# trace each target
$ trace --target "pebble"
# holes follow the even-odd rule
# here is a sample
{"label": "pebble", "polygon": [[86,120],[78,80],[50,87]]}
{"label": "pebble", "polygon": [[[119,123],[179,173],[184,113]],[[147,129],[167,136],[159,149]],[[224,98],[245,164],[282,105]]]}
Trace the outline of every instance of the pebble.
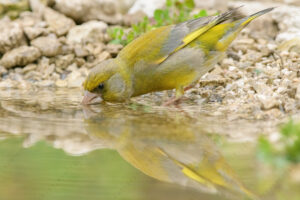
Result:
{"label": "pebble", "polygon": [[0,61],[0,64],[7,68],[7,69],[16,66],[23,66],[33,62],[37,60],[41,55],[40,51],[35,47],[30,46],[21,46],[5,53]]}
{"label": "pebble", "polygon": [[103,42],[104,38],[104,35],[108,27],[109,26],[105,23],[101,21],[91,21],[75,26],[68,32],[67,38],[67,41],[70,43],[84,44],[91,43],[99,43]]}
{"label": "pebble", "polygon": [[68,86],[68,82],[65,80],[57,80],[55,83],[56,87],[67,87]]}
{"label": "pebble", "polygon": [[61,36],[67,34],[70,29],[75,26],[75,24],[73,20],[58,12],[48,7],[47,6],[44,10],[43,15],[44,18],[49,27],[57,36]]}
{"label": "pebble", "polygon": [[3,18],[5,19],[0,20],[0,53],[2,54],[6,52],[22,45],[26,45],[27,43],[23,33],[22,27],[16,22],[10,22],[10,20]]}
{"label": "pebble", "polygon": [[8,72],[6,68],[0,65],[0,77]]}
{"label": "pebble", "polygon": [[31,41],[31,45],[39,49],[41,53],[43,56],[52,57],[57,55],[60,54],[61,50],[61,44],[58,40],[55,35],[53,36],[49,35],[51,36],[41,37],[39,37]]}

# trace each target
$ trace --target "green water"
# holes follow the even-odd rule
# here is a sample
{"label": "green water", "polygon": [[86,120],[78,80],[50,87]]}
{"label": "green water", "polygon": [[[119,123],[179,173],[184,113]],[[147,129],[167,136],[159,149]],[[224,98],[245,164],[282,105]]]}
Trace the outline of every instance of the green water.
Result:
{"label": "green water", "polygon": [[208,200],[231,199],[249,199],[243,190],[245,188],[265,200],[299,200],[300,194],[299,167],[293,167],[286,169],[276,169],[258,160],[256,155],[255,138],[258,133],[268,128],[265,122],[241,120],[231,121],[227,119],[228,114],[219,116],[209,115],[211,107],[188,107],[180,108],[152,107],[133,103],[128,105],[118,104],[105,104],[88,107],[82,107],[79,103],[81,99],[81,92],[76,90],[68,90],[48,91],[39,90],[30,92],[12,91],[0,91],[0,200],[56,200],[81,199],[92,200],[127,199],[131,200],[156,199],[164,200],[169,199],[181,200],[192,199]]}

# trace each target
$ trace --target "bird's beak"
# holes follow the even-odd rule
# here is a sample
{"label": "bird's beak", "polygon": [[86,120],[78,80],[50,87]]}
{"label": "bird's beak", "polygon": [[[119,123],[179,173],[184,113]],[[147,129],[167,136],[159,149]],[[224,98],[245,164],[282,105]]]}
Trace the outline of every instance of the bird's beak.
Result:
{"label": "bird's beak", "polygon": [[81,104],[86,105],[97,104],[103,101],[102,100],[102,99],[100,95],[98,94],[92,93],[88,91],[85,90],[84,92],[84,96],[82,101]]}

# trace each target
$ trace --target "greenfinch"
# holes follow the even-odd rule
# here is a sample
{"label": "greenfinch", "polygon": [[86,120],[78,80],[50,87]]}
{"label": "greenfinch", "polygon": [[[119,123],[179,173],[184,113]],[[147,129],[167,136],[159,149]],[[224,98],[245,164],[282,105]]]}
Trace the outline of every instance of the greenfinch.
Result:
{"label": "greenfinch", "polygon": [[274,8],[269,8],[258,12],[249,16],[230,22],[225,22],[237,16],[238,8],[236,8],[219,15],[194,19],[175,25],[163,26],[145,33],[126,46],[121,50],[116,58],[107,60],[95,66],[90,72],[83,85],[85,92],[82,104],[93,104],[103,100],[113,102],[122,102],[136,96],[152,92],[174,89],[176,90],[175,95],[177,99],[183,95],[186,88],[193,86],[200,78],[200,77],[213,68],[216,63],[223,58],[228,47],[242,29],[254,19],[272,10]]}

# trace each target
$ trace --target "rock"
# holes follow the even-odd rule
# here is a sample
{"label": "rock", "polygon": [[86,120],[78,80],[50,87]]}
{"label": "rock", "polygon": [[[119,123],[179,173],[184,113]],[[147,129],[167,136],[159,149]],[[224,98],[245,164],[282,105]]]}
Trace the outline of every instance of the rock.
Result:
{"label": "rock", "polygon": [[298,86],[297,86],[295,98],[298,100],[300,100],[300,85],[298,82]]}
{"label": "rock", "polygon": [[89,54],[94,56],[95,57],[96,57],[104,50],[106,46],[102,43],[92,44],[91,42],[90,44],[84,45],[84,49],[86,49],[89,53]]}
{"label": "rock", "polygon": [[36,60],[41,56],[41,54],[39,50],[35,47],[23,46],[16,48],[4,54],[0,62],[0,64],[7,68],[10,68],[16,66],[23,66],[35,61]]}
{"label": "rock", "polygon": [[50,59],[46,57],[42,56],[44,57],[41,57],[38,61],[38,63],[36,71],[40,72],[42,74],[42,78],[45,79],[49,79],[50,75],[54,72],[55,68],[55,64],[54,63],[50,63]]}
{"label": "rock", "polygon": [[26,45],[26,40],[23,33],[22,27],[16,22],[11,22],[10,20],[3,18],[5,19],[0,20],[0,53],[4,54],[6,52],[14,48],[22,45]]}
{"label": "rock", "polygon": [[47,28],[47,24],[44,20],[43,22],[41,18],[37,13],[29,12],[25,12],[21,14],[20,19],[19,17],[16,21],[20,24],[23,29],[25,34],[28,38],[30,40],[32,40],[37,37],[41,35],[47,35],[49,34],[49,30]]}
{"label": "rock", "polygon": [[47,29],[36,27],[26,27],[25,26],[24,31],[27,37],[31,40],[32,40],[46,32],[45,30]]}
{"label": "rock", "polygon": [[44,9],[44,13],[43,16],[49,27],[57,36],[61,36],[67,34],[67,33],[75,24],[73,20],[63,15],[52,9],[47,7],[47,8]]}
{"label": "rock", "polygon": [[55,56],[59,54],[61,50],[61,45],[59,41],[58,40],[54,34],[54,37],[49,36],[45,37],[39,37],[31,41],[31,45],[38,48],[44,57],[45,56],[49,56],[47,57]]}
{"label": "rock", "polygon": [[85,60],[82,58],[76,58],[75,61],[76,65],[79,67],[83,66],[85,64]]}
{"label": "rock", "polygon": [[289,99],[285,99],[287,100],[283,102],[284,106],[285,113],[286,112],[293,112],[291,111],[296,110],[296,106],[295,101],[294,99],[288,98]]}
{"label": "rock", "polygon": [[47,67],[43,72],[43,78],[45,78],[45,79],[50,77],[50,76],[54,71],[55,69],[55,65],[53,64],[51,64],[48,66]]}
{"label": "rock", "polygon": [[37,68],[37,65],[32,63],[27,65],[22,69],[22,73],[25,74],[28,72],[33,71]]}
{"label": "rock", "polygon": [[6,68],[0,65],[0,77],[8,72]]}
{"label": "rock", "polygon": [[67,55],[59,55],[56,57],[55,58],[55,64],[57,68],[66,69],[68,65],[69,66],[73,61],[75,56],[73,55],[75,54],[69,54]]}
{"label": "rock", "polygon": [[125,13],[130,7],[134,0],[125,0],[127,1],[121,0],[71,0],[73,1],[65,0],[55,0],[55,9],[78,22],[84,22],[92,20],[100,20],[112,24],[116,24],[122,22],[122,14],[120,13]]}
{"label": "rock", "polygon": [[257,95],[256,94],[257,98],[261,104],[262,109],[267,110],[269,110],[270,109],[278,106],[278,101],[272,97],[270,96],[261,95]]}
{"label": "rock", "polygon": [[67,36],[67,41],[70,43],[77,43],[81,44],[92,43],[96,43],[103,42],[104,36],[105,33],[108,26],[106,23],[98,21],[91,21],[81,25],[73,27],[69,32]]}
{"label": "rock", "polygon": [[84,82],[85,79],[78,70],[76,70],[72,71],[67,77],[66,80],[68,84],[69,89],[70,88],[81,87],[83,82]]}
{"label": "rock", "polygon": [[76,63],[72,63],[74,64],[69,65],[66,70],[66,71],[71,72],[78,71],[78,65],[77,67]]}
{"label": "rock", "polygon": [[67,87],[68,83],[66,80],[57,80],[55,83],[56,87]]}
{"label": "rock", "polygon": [[300,18],[300,9],[299,7],[291,6],[280,6],[280,9],[275,9],[271,14],[272,17],[275,22],[278,23],[278,27],[280,31],[276,38],[276,41],[281,42],[291,40],[295,38],[300,38],[300,22],[299,24]]}
{"label": "rock", "polygon": [[21,26],[21,27],[25,28],[26,27],[40,27],[45,28],[46,26],[46,24],[43,20],[42,22],[41,16],[40,16],[36,13],[27,11],[22,13],[21,14],[19,18],[14,21],[18,22]]}
{"label": "rock", "polygon": [[32,81],[41,81],[42,74],[40,72],[34,71],[30,71],[28,72],[24,75],[24,79]]}
{"label": "rock", "polygon": [[35,85],[39,87],[49,87],[54,86],[54,82],[51,80],[41,80],[43,81],[36,82]]}
{"label": "rock", "polygon": [[58,36],[61,36],[66,34],[75,24],[73,20],[58,12],[49,7],[47,7],[39,0],[30,0],[30,6],[31,8],[34,12],[35,13],[40,16],[44,19],[48,26],[50,31],[54,33]]}
{"label": "rock", "polygon": [[77,57],[84,57],[89,55],[89,52],[85,49],[80,46],[78,46],[74,48],[74,52],[76,56]]}
{"label": "rock", "polygon": [[63,55],[72,54],[73,52],[73,46],[71,45],[62,44],[61,50],[61,54]]}
{"label": "rock", "polygon": [[133,14],[139,11],[141,11],[147,15],[147,16],[152,17],[155,10],[161,8],[165,5],[165,1],[159,0],[136,0],[132,7],[130,9],[128,13],[131,14]]}
{"label": "rock", "polygon": [[4,79],[6,80],[1,80],[0,83],[0,88],[14,88],[16,86],[16,82],[11,80],[12,79]]}
{"label": "rock", "polygon": [[91,63],[87,63],[86,66],[88,68],[92,68],[98,64],[99,63],[100,63],[105,60],[111,58],[111,54],[106,51],[103,51],[103,52],[99,54],[96,58],[96,60]]}
{"label": "rock", "polygon": [[98,55],[97,58],[97,62],[101,62],[107,59],[111,58],[110,53],[106,51],[104,51]]}
{"label": "rock", "polygon": [[109,44],[106,46],[106,50],[113,56],[111,57],[115,57],[120,51],[123,47],[122,45],[118,44]]}

